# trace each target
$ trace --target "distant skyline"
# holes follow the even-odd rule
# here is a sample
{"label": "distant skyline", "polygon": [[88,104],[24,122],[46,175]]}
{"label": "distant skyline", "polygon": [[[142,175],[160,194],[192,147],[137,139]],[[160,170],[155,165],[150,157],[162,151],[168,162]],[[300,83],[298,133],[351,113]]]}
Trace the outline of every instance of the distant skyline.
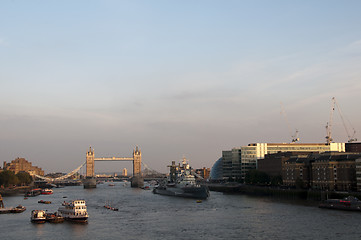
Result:
{"label": "distant skyline", "polygon": [[[298,129],[301,142],[325,142],[326,124],[329,120],[332,97],[335,97],[344,115],[356,130],[356,137],[361,139],[361,94],[361,1],[351,1],[162,1],[15,1],[0,2],[0,162],[22,157],[48,172],[69,172],[85,161],[85,155],[90,146],[94,147],[96,157],[117,156],[130,157],[137,144],[141,148],[143,161],[151,168],[161,172],[168,172],[166,165],[185,156],[194,168],[211,167],[220,156],[222,151],[256,142],[290,142],[290,130]],[[335,112],[332,133],[335,142],[347,142],[347,136],[337,112]],[[96,163],[96,172],[121,172],[122,168],[132,169],[130,163]],[[289,127],[281,113],[281,102],[288,119]]]}

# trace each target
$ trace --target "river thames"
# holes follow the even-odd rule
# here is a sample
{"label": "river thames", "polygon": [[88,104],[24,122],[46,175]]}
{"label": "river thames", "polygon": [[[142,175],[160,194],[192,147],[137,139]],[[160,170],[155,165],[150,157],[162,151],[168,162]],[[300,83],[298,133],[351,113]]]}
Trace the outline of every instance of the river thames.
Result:
{"label": "river thames", "polygon": [[[212,191],[210,198],[198,204],[196,200],[157,195],[148,190],[133,189],[121,182],[114,182],[115,186],[110,186],[106,183],[98,185],[96,189],[85,189],[81,186],[54,188],[54,195],[43,195],[26,199],[21,196],[4,197],[5,207],[15,206],[19,204],[23,205],[28,209],[24,212],[17,214],[0,214],[0,233],[1,239],[185,239],[310,239],[361,239],[361,213],[321,209],[313,206],[283,202],[277,202],[266,198],[252,197],[244,195],[227,195]],[[35,224],[30,222],[30,214],[33,209],[46,209],[50,211],[56,211],[63,200],[85,199],[87,204],[89,216],[88,224],[79,224],[66,222],[57,224]],[[111,211],[103,207],[107,200],[114,207],[119,208],[119,211]],[[38,200],[50,200],[53,204],[39,204]]]}

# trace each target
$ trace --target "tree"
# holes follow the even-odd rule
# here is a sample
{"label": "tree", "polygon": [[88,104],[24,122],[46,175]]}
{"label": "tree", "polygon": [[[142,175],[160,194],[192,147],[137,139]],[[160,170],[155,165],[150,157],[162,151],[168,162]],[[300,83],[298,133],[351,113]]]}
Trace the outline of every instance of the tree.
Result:
{"label": "tree", "polygon": [[279,186],[283,184],[283,180],[281,175],[275,175],[277,176],[272,176],[271,179],[271,185],[275,186]]}
{"label": "tree", "polygon": [[270,177],[267,173],[263,172],[254,169],[247,171],[245,178],[245,182],[249,184],[268,184],[270,181]]}
{"label": "tree", "polygon": [[0,185],[5,185],[3,186],[8,187],[10,185],[14,185],[18,184],[18,179],[14,172],[9,170],[4,170],[4,171],[0,173]]}
{"label": "tree", "polygon": [[20,184],[22,184],[27,185],[31,183],[32,182],[32,178],[29,173],[25,172],[20,172],[16,174],[17,179],[18,177],[19,183]]}

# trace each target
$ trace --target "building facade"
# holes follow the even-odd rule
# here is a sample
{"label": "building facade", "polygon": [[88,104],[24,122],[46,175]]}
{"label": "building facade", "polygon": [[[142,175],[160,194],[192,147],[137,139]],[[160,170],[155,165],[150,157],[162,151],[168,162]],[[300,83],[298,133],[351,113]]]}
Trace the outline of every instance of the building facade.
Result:
{"label": "building facade", "polygon": [[225,178],[232,179],[237,179],[241,177],[241,149],[233,148],[232,150],[228,151],[222,151],[222,174],[223,174],[222,178],[227,179]]}
{"label": "building facade", "polygon": [[122,176],[126,177],[128,175],[127,170],[126,168],[123,168],[122,172]]}
{"label": "building facade", "polygon": [[224,177],[223,170],[223,158],[221,157],[214,163],[211,169],[210,176],[210,180],[213,181],[219,181],[223,180],[223,175]]}
{"label": "building facade", "polygon": [[357,183],[356,178],[356,159],[361,158],[361,154],[355,153],[337,153],[334,152],[330,153],[321,154],[318,158],[317,156],[312,164],[312,184],[313,188],[329,190],[348,191],[352,191],[356,190]]}
{"label": "building facade", "polygon": [[14,171],[16,175],[19,172],[27,172],[31,175],[37,174],[36,175],[44,176],[44,171],[40,168],[36,166],[32,166],[32,163],[24,159],[26,158],[18,158],[14,160],[13,160],[9,163],[4,162],[3,167],[4,170],[7,170]]}
{"label": "building facade", "polygon": [[311,161],[309,157],[310,156],[293,156],[288,159],[288,160],[284,162],[282,169],[282,175],[283,185],[292,187],[295,186],[303,188],[307,188],[311,187],[312,172],[311,171]]}
{"label": "building facade", "polygon": [[200,169],[196,169],[195,171],[197,175],[204,179],[208,179],[210,176],[210,172],[211,172],[210,168],[206,168],[204,167]]}
{"label": "building facade", "polygon": [[356,169],[356,177],[357,191],[360,191],[361,193],[361,156],[359,159],[358,157],[355,161]]}
{"label": "building facade", "polygon": [[361,152],[361,142],[353,142],[349,143],[345,143],[345,151],[348,152]]}
{"label": "building facade", "polygon": [[[328,144],[322,143],[253,143],[246,146],[242,146],[238,148],[234,148],[229,151],[222,151],[223,165],[223,177],[228,178],[239,179],[244,180],[247,172],[251,169],[256,169],[258,165],[258,159],[264,159],[267,154],[274,154],[280,152],[297,152],[306,153],[315,152],[319,153],[328,151],[345,152],[345,143],[332,143]],[[283,168],[279,168],[280,173]]]}
{"label": "building facade", "polygon": [[262,172],[264,172],[271,176],[275,176],[282,175],[282,173],[284,166],[285,162],[291,159],[306,158],[308,157],[310,153],[306,152],[277,152],[279,153],[274,153],[266,154],[264,158],[265,159],[259,159],[257,162],[258,167],[257,169]]}

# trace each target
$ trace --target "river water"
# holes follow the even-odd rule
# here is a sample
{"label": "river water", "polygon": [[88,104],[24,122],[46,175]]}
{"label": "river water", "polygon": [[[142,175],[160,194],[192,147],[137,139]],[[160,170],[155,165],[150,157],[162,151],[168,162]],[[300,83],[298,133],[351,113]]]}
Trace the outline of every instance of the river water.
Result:
{"label": "river water", "polygon": [[[116,182],[114,186],[110,186],[106,183],[98,185],[96,189],[85,189],[81,186],[77,186],[53,189],[55,194],[49,195],[43,195],[26,199],[21,196],[4,197],[5,207],[15,206],[21,204],[28,208],[25,212],[17,214],[0,214],[0,239],[121,239],[261,239],[361,239],[361,212],[347,212],[334,210],[320,209],[314,206],[273,201],[269,199],[252,197],[244,195],[227,195],[212,191],[210,198],[198,204],[195,199],[187,199],[157,195],[148,190],[133,189],[121,182]],[[88,207],[89,219],[88,224],[79,224],[66,222],[58,224],[35,224],[30,222],[30,214],[33,209],[46,209],[50,211],[56,211],[63,200],[85,199]],[[108,210],[103,207],[106,201],[112,202],[112,206],[119,208],[119,212]],[[52,201],[52,204],[38,204],[40,199]]]}

